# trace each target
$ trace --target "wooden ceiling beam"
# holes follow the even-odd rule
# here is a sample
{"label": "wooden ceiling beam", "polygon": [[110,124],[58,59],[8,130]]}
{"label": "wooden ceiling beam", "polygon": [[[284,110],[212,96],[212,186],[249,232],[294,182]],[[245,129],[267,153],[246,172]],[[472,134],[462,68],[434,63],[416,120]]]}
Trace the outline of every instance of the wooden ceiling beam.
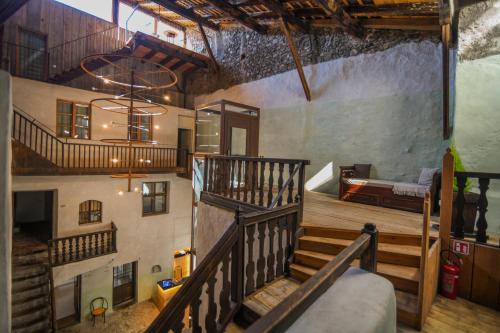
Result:
{"label": "wooden ceiling beam", "polygon": [[199,24],[198,23],[198,27],[204,43],[205,47],[206,48],[213,65],[216,71],[218,72],[220,68],[212,51],[212,49],[209,42],[203,27]]}
{"label": "wooden ceiling beam", "polygon": [[[238,22],[243,25],[259,33],[266,33],[267,28],[265,26],[261,25],[254,19],[249,15],[241,10],[236,6],[230,4],[224,0],[204,0],[208,3],[212,5],[218,9],[224,12]],[[160,1],[156,0],[154,1]],[[162,1],[168,1],[164,0]]]}
{"label": "wooden ceiling beam", "polygon": [[196,14],[192,9],[188,9],[177,4],[173,1],[165,0],[151,0],[154,2],[175,13],[181,16],[194,22],[202,25],[213,30],[218,31],[220,30],[219,25],[209,21],[209,20]]}
{"label": "wooden ceiling beam", "polygon": [[278,21],[280,22],[280,26],[286,38],[294,61],[296,66],[297,71],[299,75],[301,83],[302,84],[307,101],[311,101],[311,94],[303,69],[300,56],[297,50],[292,36],[288,27],[288,23],[282,18]]}
{"label": "wooden ceiling beam", "polygon": [[418,4],[405,4],[383,5],[379,6],[373,5],[352,5],[346,8],[347,13],[353,17],[364,16],[416,16],[437,15],[439,12],[439,6],[433,3],[420,3]]}
{"label": "wooden ceiling beam", "polygon": [[[186,31],[186,27],[176,22],[165,17],[160,15],[159,18],[162,22],[173,27],[182,31]],[[137,6],[137,11],[141,12],[154,17],[158,17],[158,13],[151,9],[143,7],[144,6],[139,6],[138,8]],[[128,0],[119,0],[119,1],[132,7],[135,7],[138,3],[139,5],[138,1]]]}
{"label": "wooden ceiling beam", "polygon": [[431,31],[442,31],[439,22],[439,18],[435,18],[414,18],[398,19],[394,18],[382,19],[367,19],[359,20],[362,26],[366,28],[379,29],[387,29],[408,30]]}
{"label": "wooden ceiling beam", "polygon": [[275,0],[258,0],[259,3],[265,6],[274,13],[280,16],[293,27],[305,33],[309,32],[310,28],[309,24],[299,19],[291,12],[285,9],[279,1]]}
{"label": "wooden ceiling beam", "polygon": [[341,0],[315,0],[316,2],[325,12],[331,19],[337,21],[339,27],[343,30],[355,36],[360,37],[363,33],[362,28],[357,21],[350,16],[343,8]]}

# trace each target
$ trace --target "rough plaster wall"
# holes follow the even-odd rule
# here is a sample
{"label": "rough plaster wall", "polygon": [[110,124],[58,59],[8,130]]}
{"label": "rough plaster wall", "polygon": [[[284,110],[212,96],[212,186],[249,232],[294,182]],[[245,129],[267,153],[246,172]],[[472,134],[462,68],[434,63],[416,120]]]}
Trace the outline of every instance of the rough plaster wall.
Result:
{"label": "rough plaster wall", "polygon": [[[295,67],[287,42],[282,32],[277,29],[270,30],[265,36],[244,28],[232,28],[223,30],[218,34],[211,32],[211,45],[221,69],[219,73],[208,75],[201,72],[191,75],[187,81],[187,94],[196,95],[210,93],[219,89],[226,89],[231,86],[264,78],[291,70]],[[410,41],[432,40],[438,42],[436,35],[426,33],[383,30],[367,30],[363,39],[359,39],[344,33],[339,33],[326,29],[315,29],[309,34],[297,32],[293,33],[295,43],[303,65],[315,64],[331,60],[353,56],[364,53],[372,53],[388,49],[402,43]],[[196,39],[198,34],[190,32],[190,39]]]}
{"label": "rough plaster wall", "polygon": [[6,72],[0,70],[0,198],[2,198],[0,202],[0,307],[0,332],[11,333],[11,267],[12,245],[12,224],[11,179],[11,136],[12,108],[11,104],[12,92],[12,83],[10,75]]}
{"label": "rough plaster wall", "polygon": [[[142,301],[150,298],[158,280],[172,277],[172,264],[175,250],[190,247],[191,227],[191,181],[169,174],[159,174],[149,176],[145,180],[132,180],[132,188],[136,187],[141,188],[142,181],[170,181],[170,213],[142,218],[142,201],[140,193],[126,191],[126,180],[112,179],[108,176],[14,177],[13,184],[13,191],[42,190],[57,190],[57,236],[83,233],[106,227],[112,220],[117,227],[117,243],[118,253],[54,268],[54,277],[56,286],[77,275],[82,274],[82,316],[88,316],[88,306],[91,299],[98,296],[105,296],[111,304],[112,300],[112,267],[138,260],[138,302]],[[103,224],[83,226],[78,225],[78,212],[80,203],[91,198],[103,202]],[[151,273],[151,267],[158,264],[163,268],[161,273]],[[121,190],[125,192],[122,196],[117,193]]]}
{"label": "rough plaster wall", "polygon": [[[459,55],[460,61],[457,65],[455,126],[453,138],[466,171],[491,172],[496,173],[500,172],[500,152],[498,148],[500,144],[500,97],[499,93],[500,75],[500,0],[475,4],[462,11],[460,16]],[[490,188],[487,194],[489,203],[487,218],[490,232],[500,233],[500,180],[493,180],[490,184]],[[476,183],[472,191],[479,193]]]}
{"label": "rough plaster wall", "polygon": [[307,167],[306,177],[309,181],[316,175],[308,188],[336,194],[338,181],[338,166],[356,163],[373,163],[372,176],[389,180],[416,181],[421,167],[438,167],[447,143],[442,141],[441,82],[441,55],[440,46],[430,41],[412,42],[396,46],[385,51],[334,60],[304,67],[313,98],[311,103],[306,102],[297,73],[293,70],[264,79],[235,86],[196,98],[196,105],[222,98],[261,107],[259,155],[272,157],[306,158],[311,160],[311,165]]}

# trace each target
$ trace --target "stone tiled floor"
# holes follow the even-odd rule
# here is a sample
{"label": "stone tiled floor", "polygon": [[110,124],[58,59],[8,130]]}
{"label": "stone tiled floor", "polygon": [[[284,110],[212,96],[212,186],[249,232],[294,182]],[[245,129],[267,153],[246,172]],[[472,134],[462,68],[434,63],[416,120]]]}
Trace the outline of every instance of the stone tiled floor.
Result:
{"label": "stone tiled floor", "polygon": [[106,317],[106,323],[103,323],[102,318],[97,318],[95,326],[92,325],[92,321],[88,318],[82,318],[82,322],[76,325],[60,330],[61,333],[111,333],[135,333],[144,332],[145,330],[158,314],[159,312],[155,304],[150,301],[146,301],[115,311]]}

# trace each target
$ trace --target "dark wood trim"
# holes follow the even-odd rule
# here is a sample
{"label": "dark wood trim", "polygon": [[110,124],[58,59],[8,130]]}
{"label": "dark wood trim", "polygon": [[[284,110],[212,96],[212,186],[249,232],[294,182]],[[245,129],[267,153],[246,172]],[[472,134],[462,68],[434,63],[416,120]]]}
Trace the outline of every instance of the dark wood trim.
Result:
{"label": "dark wood trim", "polygon": [[327,1],[329,0],[314,0],[325,12],[330,19],[330,20],[335,22],[335,24],[343,30],[357,37],[362,36],[363,32],[358,22],[347,14],[344,9],[344,4],[339,0]]}
{"label": "dark wood trim", "polygon": [[0,25],[2,24],[26,4],[29,0],[5,0],[0,7]]}
{"label": "dark wood trim", "polygon": [[221,195],[216,194],[207,192],[202,190],[200,197],[200,201],[213,206],[220,208],[229,210],[234,211],[239,208],[243,213],[250,212],[263,211],[266,209],[260,206],[246,203],[233,199],[228,198]]}
{"label": "dark wood trim", "polygon": [[230,3],[223,0],[204,0],[208,3],[215,7],[224,12],[238,22],[243,25],[250,29],[262,34],[267,32],[267,28],[260,24],[250,16],[246,13],[241,10],[236,6],[230,4]]}
{"label": "dark wood trim", "polygon": [[207,19],[200,16],[195,13],[192,9],[188,9],[179,5],[172,1],[168,0],[151,0],[154,2],[179,15],[192,21],[201,24],[206,27],[219,32],[220,28],[219,25],[212,22]]}
{"label": "dark wood trim", "polygon": [[443,91],[442,96],[443,102],[442,106],[443,122],[443,139],[448,140],[451,134],[450,123],[450,64],[449,60],[450,56],[450,48],[451,26],[450,24],[446,24],[441,27],[442,57],[442,83]]}
{"label": "dark wood trim", "polygon": [[439,24],[439,18],[408,18],[404,19],[396,18],[383,18],[379,19],[373,18],[368,19],[360,19],[359,22],[364,28],[381,29],[411,30],[426,31],[433,31],[437,32],[441,30],[441,26]]}
{"label": "dark wood trim", "polygon": [[119,23],[119,6],[120,0],[112,0],[112,23],[116,25],[120,24]]}
{"label": "dark wood trim", "polygon": [[374,4],[355,5],[350,5],[346,7],[346,11],[353,17],[364,16],[376,16],[374,17],[387,16],[437,16],[439,13],[439,6],[435,3],[401,3],[397,4],[373,5]]}
{"label": "dark wood trim", "polygon": [[257,0],[257,2],[263,5],[270,10],[274,15],[278,14],[289,24],[296,29],[304,33],[309,33],[310,27],[308,23],[302,20],[297,18],[294,13],[284,8],[281,2],[274,0]]}
{"label": "dark wood trim", "polygon": [[300,79],[307,101],[311,101],[311,93],[302,67],[301,60],[300,56],[297,50],[291,34],[288,27],[288,23],[287,23],[282,16],[280,19],[280,26],[287,40],[289,48],[291,52],[297,71],[299,75]]}

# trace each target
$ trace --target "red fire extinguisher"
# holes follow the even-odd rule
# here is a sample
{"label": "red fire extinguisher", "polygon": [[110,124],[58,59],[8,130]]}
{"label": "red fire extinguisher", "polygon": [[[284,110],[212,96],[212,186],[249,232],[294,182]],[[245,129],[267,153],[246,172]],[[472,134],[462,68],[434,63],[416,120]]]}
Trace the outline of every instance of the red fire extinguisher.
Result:
{"label": "red fire extinguisher", "polygon": [[[449,250],[443,250],[441,253],[441,283],[440,294],[450,299],[456,299],[458,291],[458,281],[461,269],[463,262],[459,256],[453,252]],[[444,254],[448,254],[445,258]]]}

